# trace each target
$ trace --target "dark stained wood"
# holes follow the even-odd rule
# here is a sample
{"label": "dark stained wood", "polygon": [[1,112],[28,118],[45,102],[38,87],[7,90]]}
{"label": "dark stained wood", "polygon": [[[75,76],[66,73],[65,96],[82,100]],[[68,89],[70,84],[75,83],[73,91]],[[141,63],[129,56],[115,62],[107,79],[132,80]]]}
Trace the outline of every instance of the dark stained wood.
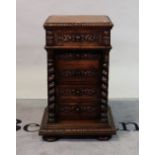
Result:
{"label": "dark stained wood", "polygon": [[100,140],[106,140],[110,139],[112,135],[116,133],[116,130],[114,125],[110,108],[108,105],[108,96],[109,62],[109,53],[111,48],[110,39],[110,31],[113,25],[109,18],[106,16],[50,16],[46,21],[44,25],[46,32],[46,43],[45,48],[47,52],[48,80],[48,105],[44,113],[39,134],[42,135],[44,140],[53,141],[61,137],[88,137],[97,138]]}

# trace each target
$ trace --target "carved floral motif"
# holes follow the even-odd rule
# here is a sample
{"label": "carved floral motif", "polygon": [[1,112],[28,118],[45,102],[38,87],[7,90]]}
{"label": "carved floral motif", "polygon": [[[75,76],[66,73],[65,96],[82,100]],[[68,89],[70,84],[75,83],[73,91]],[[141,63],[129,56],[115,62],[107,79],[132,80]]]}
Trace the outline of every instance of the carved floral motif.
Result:
{"label": "carved floral motif", "polygon": [[94,89],[88,88],[80,88],[82,89],[78,88],[80,89],[76,88],[72,88],[74,89],[69,88],[61,89],[63,88],[59,89],[58,90],[57,94],[61,96],[73,96],[71,95],[76,96],[91,96],[99,94],[98,93],[98,91],[97,90],[93,88]]}
{"label": "carved floral motif", "polygon": [[109,44],[110,46],[110,34],[109,30],[105,30],[100,32],[98,31],[86,31],[86,30],[82,32],[76,32],[76,33],[72,31],[68,30],[60,31],[61,30],[57,31],[53,32],[54,31],[47,30],[46,35],[46,41],[47,45],[54,45],[64,43],[100,43],[108,46]]}
{"label": "carved floral motif", "polygon": [[58,33],[57,38],[56,37],[57,41],[64,42],[94,42],[99,41],[99,35],[94,33]]}
{"label": "carved floral motif", "polygon": [[62,71],[58,73],[60,77],[65,78],[77,78],[75,79],[80,78],[81,79],[91,77],[97,77],[98,75],[98,71],[96,69],[84,70],[78,69],[74,69],[76,70],[62,70]]}
{"label": "carved floral motif", "polygon": [[83,112],[93,112],[97,110],[97,107],[96,106],[88,105],[70,105],[68,106],[64,106],[60,107],[59,111],[60,110],[62,112],[80,112],[78,113]]}

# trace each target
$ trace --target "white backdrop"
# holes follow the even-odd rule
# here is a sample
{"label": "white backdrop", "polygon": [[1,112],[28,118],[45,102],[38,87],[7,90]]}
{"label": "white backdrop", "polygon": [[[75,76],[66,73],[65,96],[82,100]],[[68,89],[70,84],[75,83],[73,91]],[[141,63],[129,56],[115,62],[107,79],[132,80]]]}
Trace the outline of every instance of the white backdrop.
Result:
{"label": "white backdrop", "polygon": [[57,15],[63,15],[67,14],[76,15],[108,15],[111,19],[114,24],[112,31],[112,44],[113,48],[111,51],[109,94],[109,98],[134,98],[138,97],[138,0],[77,0],[79,1],[71,0],[17,0],[17,98],[46,98],[47,94],[46,81],[46,53],[43,47],[45,43],[45,37],[44,30],[42,26],[47,16],[56,14]]}

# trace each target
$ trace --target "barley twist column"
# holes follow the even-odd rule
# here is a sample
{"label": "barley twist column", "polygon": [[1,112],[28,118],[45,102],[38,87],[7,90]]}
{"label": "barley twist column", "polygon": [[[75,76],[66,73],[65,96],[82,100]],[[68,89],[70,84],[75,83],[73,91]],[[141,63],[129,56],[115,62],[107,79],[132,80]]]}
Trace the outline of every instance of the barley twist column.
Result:
{"label": "barley twist column", "polygon": [[108,110],[108,86],[109,70],[109,51],[107,51],[103,53],[102,56],[102,78],[101,91],[102,89],[101,94],[101,122],[106,123],[108,120],[107,112]]}
{"label": "barley twist column", "polygon": [[53,53],[51,53],[49,54],[48,52],[48,122],[52,123],[55,122],[55,89],[54,74],[54,62]]}

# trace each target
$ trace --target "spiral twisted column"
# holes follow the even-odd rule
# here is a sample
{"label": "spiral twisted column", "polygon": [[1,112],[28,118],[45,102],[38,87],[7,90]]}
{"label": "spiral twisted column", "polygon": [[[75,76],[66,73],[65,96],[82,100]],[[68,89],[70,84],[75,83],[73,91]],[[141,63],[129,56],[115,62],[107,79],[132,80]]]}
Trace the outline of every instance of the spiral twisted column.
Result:
{"label": "spiral twisted column", "polygon": [[51,123],[55,122],[55,89],[54,74],[54,61],[53,54],[51,55],[50,53],[50,57],[48,54],[48,122]]}
{"label": "spiral twisted column", "polygon": [[105,51],[107,52],[103,52],[102,57],[102,77],[101,92],[101,122],[106,123],[108,121],[108,117],[107,113],[108,109],[108,87],[109,71],[109,51]]}

